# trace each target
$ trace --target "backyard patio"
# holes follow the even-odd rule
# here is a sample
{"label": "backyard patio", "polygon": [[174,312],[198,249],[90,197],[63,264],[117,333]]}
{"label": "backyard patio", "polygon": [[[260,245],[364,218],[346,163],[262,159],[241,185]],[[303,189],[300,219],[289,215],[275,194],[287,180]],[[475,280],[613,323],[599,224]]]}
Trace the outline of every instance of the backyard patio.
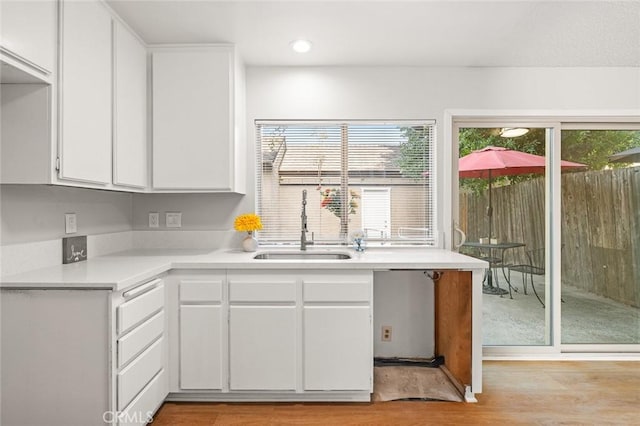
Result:
{"label": "backyard patio", "polygon": [[[506,172],[496,167],[493,175],[475,175],[480,166],[470,166],[464,161],[480,154],[502,155],[510,151],[489,146],[460,158],[460,176],[465,179],[459,201],[459,225],[468,237],[460,252],[487,260],[493,267],[500,290],[487,279],[483,291],[483,344],[487,346],[537,346],[565,344],[599,345],[636,344],[640,342],[640,163],[611,168],[607,160],[588,171],[577,166],[560,176],[560,208],[553,213],[560,223],[556,229],[549,224],[548,177],[537,169],[529,169],[533,174],[523,176],[515,166],[509,166],[510,174],[492,188],[488,183],[492,177]],[[554,268],[558,272],[556,285],[560,285],[562,300],[559,307],[547,302],[546,310],[541,301],[545,301],[545,276]],[[524,294],[521,271],[532,272],[539,300],[529,283],[528,294]],[[549,254],[551,238],[561,243],[559,262],[553,263],[554,253]],[[507,288],[506,274],[512,269],[513,298],[504,293]],[[561,342],[551,342],[551,330],[559,331]],[[560,309],[560,324],[551,324],[550,319],[557,318],[555,309]]]}
{"label": "backyard patio", "polygon": [[[640,341],[640,309],[599,296],[571,286],[563,285],[561,310],[562,314],[562,343],[599,343],[622,344]],[[512,285],[519,290],[513,293],[513,300],[507,294],[502,296],[487,294],[483,294],[483,345],[493,346],[508,345],[545,345],[545,310],[532,291],[529,284],[526,296],[523,292],[522,279],[519,273],[512,276]],[[544,300],[545,295],[544,276],[534,276],[534,284],[541,299]],[[499,284],[504,287],[504,279]]]}

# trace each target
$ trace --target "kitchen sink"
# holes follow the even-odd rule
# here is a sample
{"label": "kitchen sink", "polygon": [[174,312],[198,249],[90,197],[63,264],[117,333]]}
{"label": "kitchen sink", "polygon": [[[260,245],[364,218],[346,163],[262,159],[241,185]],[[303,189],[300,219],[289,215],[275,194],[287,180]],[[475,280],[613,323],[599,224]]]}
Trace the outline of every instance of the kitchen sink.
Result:
{"label": "kitchen sink", "polygon": [[300,251],[298,252],[266,252],[260,253],[254,256],[254,259],[261,260],[333,260],[342,260],[351,259],[351,255],[347,253],[337,252],[304,252]]}

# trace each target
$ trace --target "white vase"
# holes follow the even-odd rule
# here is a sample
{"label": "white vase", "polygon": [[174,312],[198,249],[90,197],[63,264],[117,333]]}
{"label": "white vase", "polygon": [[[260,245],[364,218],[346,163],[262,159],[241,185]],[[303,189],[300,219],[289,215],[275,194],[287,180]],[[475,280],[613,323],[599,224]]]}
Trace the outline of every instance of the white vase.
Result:
{"label": "white vase", "polygon": [[258,246],[258,242],[251,232],[249,232],[247,236],[243,239],[242,243],[242,247],[245,252],[254,252],[256,251]]}

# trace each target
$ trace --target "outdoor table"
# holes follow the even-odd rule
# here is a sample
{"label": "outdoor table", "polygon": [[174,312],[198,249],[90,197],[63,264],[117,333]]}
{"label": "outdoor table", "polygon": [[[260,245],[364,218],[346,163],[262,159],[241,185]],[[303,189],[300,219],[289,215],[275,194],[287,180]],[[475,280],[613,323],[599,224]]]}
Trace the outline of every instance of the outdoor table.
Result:
{"label": "outdoor table", "polygon": [[[507,250],[525,246],[525,243],[515,242],[504,242],[495,244],[475,242],[465,242],[461,247],[475,248],[487,253],[487,256],[481,256],[479,257],[489,262],[490,266],[485,275],[487,283],[483,288],[484,293],[500,295],[506,294],[508,291],[493,286],[493,274],[492,267],[499,266],[503,267],[505,254]],[[503,270],[504,276],[510,290],[511,284]]]}

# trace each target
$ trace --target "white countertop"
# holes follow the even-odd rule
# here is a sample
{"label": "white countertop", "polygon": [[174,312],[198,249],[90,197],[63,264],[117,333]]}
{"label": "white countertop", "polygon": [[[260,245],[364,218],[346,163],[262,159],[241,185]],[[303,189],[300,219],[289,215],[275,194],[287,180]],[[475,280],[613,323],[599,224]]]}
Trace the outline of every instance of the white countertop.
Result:
{"label": "white countertop", "polygon": [[358,253],[350,249],[338,249],[310,248],[308,252],[321,252],[325,251],[348,252],[353,258],[344,260],[311,259],[281,260],[257,260],[252,258],[258,253],[269,251],[288,251],[280,249],[262,249],[255,253],[248,253],[238,250],[224,249],[212,251],[202,250],[136,250],[121,252],[94,258],[82,262],[39,269],[0,278],[0,288],[33,288],[106,289],[119,291],[172,269],[343,269],[351,270],[356,269],[386,270],[397,269],[451,269],[464,270],[483,269],[489,266],[486,262],[450,251],[430,248],[370,248],[364,253]]}

